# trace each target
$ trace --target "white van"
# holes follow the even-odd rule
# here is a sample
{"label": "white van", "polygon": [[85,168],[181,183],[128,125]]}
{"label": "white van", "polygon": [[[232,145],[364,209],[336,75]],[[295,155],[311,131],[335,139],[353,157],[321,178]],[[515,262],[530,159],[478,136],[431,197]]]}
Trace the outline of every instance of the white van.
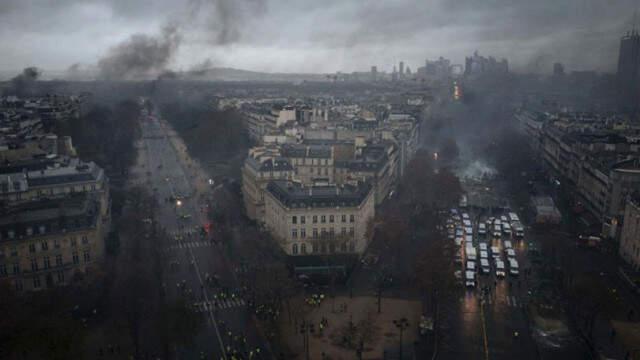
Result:
{"label": "white van", "polygon": [[500,278],[504,278],[506,275],[505,268],[505,264],[504,262],[500,260],[496,260],[496,277]]}
{"label": "white van", "polygon": [[496,246],[492,246],[491,249],[492,256],[494,259],[499,258],[500,258],[500,252],[498,247]]}
{"label": "white van", "polygon": [[476,270],[476,266],[474,261],[467,261],[466,264],[466,268],[464,268],[468,271],[474,271]]}
{"label": "white van", "polygon": [[501,222],[506,223],[508,222],[508,218],[505,216],[504,215],[500,216],[500,218]]}
{"label": "white van", "polygon": [[512,233],[512,230],[510,225],[508,224],[510,223],[504,223],[502,226],[502,230],[505,236],[510,237]]}
{"label": "white van", "polygon": [[509,240],[505,241],[504,242],[504,247],[508,249],[511,248],[512,248],[512,244],[511,241],[507,241]]}
{"label": "white van", "polygon": [[509,259],[509,267],[510,275],[514,276],[518,276],[519,274],[519,266],[517,260],[513,259]]}
{"label": "white van", "polygon": [[471,271],[466,271],[465,274],[465,286],[467,287],[474,288],[476,285],[475,276],[475,272]]}
{"label": "white van", "polygon": [[520,221],[518,215],[516,213],[512,212],[511,211],[508,215],[510,222],[518,222]]}
{"label": "white van", "polygon": [[486,224],[481,222],[478,227],[478,235],[482,236],[486,235]]}
{"label": "white van", "polygon": [[495,222],[493,232],[493,236],[497,238],[501,237],[502,232],[501,228],[501,224]]}
{"label": "white van", "polygon": [[515,234],[516,238],[523,238],[524,236],[524,228],[520,223],[516,223],[514,226]]}
{"label": "white van", "polygon": [[515,259],[516,255],[515,251],[512,249],[510,248],[505,250],[506,253],[508,258],[511,259]]}
{"label": "white van", "polygon": [[[475,261],[477,257],[476,249],[472,246],[467,246],[465,250],[467,260]],[[467,245],[469,245],[468,243]]]}
{"label": "white van", "polygon": [[479,249],[482,251],[486,251],[488,250],[487,245],[486,243],[480,243],[479,245]]}
{"label": "white van", "polygon": [[486,258],[482,258],[480,261],[480,267],[482,274],[489,274],[490,272],[490,266],[488,261]]}
{"label": "white van", "polygon": [[480,251],[480,258],[483,259],[488,259],[488,252],[486,251]]}

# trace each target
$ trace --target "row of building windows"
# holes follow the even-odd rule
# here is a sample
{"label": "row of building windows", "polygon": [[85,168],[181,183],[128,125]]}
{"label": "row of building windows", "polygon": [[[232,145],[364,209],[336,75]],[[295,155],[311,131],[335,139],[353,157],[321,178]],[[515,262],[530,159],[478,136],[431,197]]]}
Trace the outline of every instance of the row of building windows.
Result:
{"label": "row of building windows", "polygon": [[291,158],[291,164],[294,165],[332,165],[332,161],[331,163],[329,159],[323,159],[303,158]]}
{"label": "row of building windows", "polygon": [[[37,195],[40,196],[44,195],[48,193],[48,195],[54,195],[54,193],[59,192],[65,192],[70,193],[74,193],[77,191],[81,191],[75,186],[71,186],[69,187],[53,188],[49,188],[48,191],[46,190],[41,189],[37,190]],[[85,185],[82,185],[82,192],[86,192],[90,190],[95,192],[96,188],[96,186],[97,185],[93,184],[89,186]],[[61,189],[60,191],[56,191],[57,189]]]}
{"label": "row of building windows", "polygon": [[[60,284],[64,283],[65,279],[64,271],[57,271],[55,274],[57,283]],[[33,289],[39,289],[42,285],[41,281],[40,276],[36,276],[32,278]],[[17,279],[15,280],[14,281],[14,286],[17,291],[21,291],[24,289],[24,285],[22,280],[21,279]]]}
{"label": "row of building windows", "polygon": [[[322,168],[318,167],[319,168],[310,167],[309,170],[309,174],[314,175],[314,173],[318,175],[323,175]],[[329,168],[324,167],[324,175],[327,176],[329,175]],[[299,173],[297,166],[295,169],[294,167],[294,173],[297,174]],[[331,173],[333,173],[333,169],[331,169]],[[302,171],[305,168],[301,168]]]}
{"label": "row of building windows", "polygon": [[[38,248],[42,251],[48,251],[50,248],[50,243],[48,240],[44,240],[39,243],[39,247],[37,243],[29,243],[28,248],[30,253],[36,253]],[[18,250],[17,246],[13,246],[9,248],[10,257],[11,256],[13,257],[18,256]],[[60,249],[61,245],[61,241],[58,239],[53,239],[53,249]],[[70,241],[71,246],[75,248],[78,244],[77,238],[71,236]],[[90,242],[87,236],[81,236],[81,244],[86,245]],[[0,247],[0,258],[5,257],[5,249]]]}
{"label": "row of building windows", "polygon": [[[312,238],[318,238],[319,234],[323,237],[329,236],[334,237],[336,232],[336,228],[329,228],[327,233],[327,228],[321,228],[319,233],[317,228],[312,228]],[[307,237],[306,230],[305,228],[296,229],[298,228],[291,228],[291,235],[294,240],[299,236],[303,239]],[[347,228],[342,226],[340,233],[343,237],[347,235]],[[348,235],[353,237],[354,233],[354,228],[350,227],[348,230]]]}
{"label": "row of building windows", "polygon": [[309,249],[312,254],[323,253],[335,253],[336,251],[345,252],[349,251],[350,252],[355,252],[355,242],[350,242],[348,243],[344,242],[338,245],[322,243],[320,244],[316,243],[310,244],[310,250],[306,243],[298,244],[296,243],[292,244],[292,255],[307,254]]}
{"label": "row of building windows", "polygon": [[[37,197],[42,197],[45,195],[53,195],[61,193],[72,193],[79,192],[96,191],[96,184],[92,184],[89,186],[83,185],[81,190],[77,186],[61,187],[52,187],[45,189],[40,189],[36,190]],[[15,199],[22,200],[23,196],[22,195],[30,189],[24,188],[18,183],[14,183],[14,187]],[[0,185],[0,193],[9,193],[8,184],[4,183]],[[27,194],[26,194],[29,199],[28,192]]]}
{"label": "row of building windows", "polygon": [[[316,224],[319,220],[321,224],[322,223],[327,223],[327,218],[329,223],[333,223],[337,221],[338,216],[330,215],[313,215],[311,217],[312,223]],[[307,216],[302,215],[298,217],[294,215],[291,218],[291,224],[297,224],[299,219],[300,224],[306,224]],[[340,217],[341,223],[347,223],[347,215],[343,213]],[[355,214],[350,214],[349,217],[349,222],[354,224],[355,220]]]}
{"label": "row of building windows", "polygon": [[[43,268],[41,269],[46,270],[52,268],[51,264],[51,260],[49,256],[44,256],[42,262]],[[37,259],[34,258],[30,260],[31,270],[34,272],[40,270],[39,263]],[[55,267],[62,267],[64,264],[62,255],[55,255]],[[80,265],[80,258],[78,252],[72,252],[72,260],[74,265]],[[16,275],[20,274],[20,263],[12,263],[12,274]],[[0,264],[0,275],[4,276],[8,275],[8,270],[6,264]],[[91,262],[91,255],[89,251],[84,251],[83,255],[83,259],[85,263]]]}

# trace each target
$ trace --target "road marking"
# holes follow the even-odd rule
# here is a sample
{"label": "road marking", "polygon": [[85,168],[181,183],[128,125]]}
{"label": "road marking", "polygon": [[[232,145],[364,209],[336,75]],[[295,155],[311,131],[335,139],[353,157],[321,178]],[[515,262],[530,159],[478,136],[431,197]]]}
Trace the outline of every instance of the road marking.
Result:
{"label": "road marking", "polygon": [[208,241],[190,241],[186,242],[182,242],[175,245],[170,246],[165,250],[169,251],[179,249],[193,248],[200,247],[206,247],[213,246],[213,243],[212,243]]}
{"label": "road marking", "polygon": [[215,308],[222,309],[228,309],[236,307],[240,307],[245,305],[245,301],[240,298],[228,299],[230,298],[226,298],[221,300],[207,301],[198,302],[194,303],[194,311],[199,312],[207,312]]}
{"label": "road marking", "polygon": [[489,358],[488,342],[486,328],[484,312],[484,305],[483,307],[481,303],[480,310],[482,324],[483,340],[484,344],[484,348],[485,360],[488,360]]}

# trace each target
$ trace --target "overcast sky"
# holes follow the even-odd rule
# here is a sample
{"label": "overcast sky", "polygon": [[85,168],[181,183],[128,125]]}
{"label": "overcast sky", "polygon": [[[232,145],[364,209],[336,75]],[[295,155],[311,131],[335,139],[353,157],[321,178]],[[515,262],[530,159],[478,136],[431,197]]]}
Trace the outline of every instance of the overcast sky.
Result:
{"label": "overcast sky", "polygon": [[[508,58],[513,69],[550,72],[553,61],[563,62],[569,70],[584,69],[615,70],[620,35],[632,27],[634,11],[640,0],[400,0],[147,0],[0,0],[0,70],[18,70],[30,64],[48,70],[64,70],[77,63],[84,67],[97,65],[103,58],[102,66],[118,72],[117,56],[127,53],[127,44],[136,44],[162,58],[153,60],[155,69],[189,69],[208,60],[208,64],[252,70],[286,72],[325,72],[367,70],[372,64],[387,72],[401,59],[413,69],[423,64],[425,58],[447,57],[459,64],[476,49],[482,54]],[[168,26],[172,29],[171,38],[166,38]]]}

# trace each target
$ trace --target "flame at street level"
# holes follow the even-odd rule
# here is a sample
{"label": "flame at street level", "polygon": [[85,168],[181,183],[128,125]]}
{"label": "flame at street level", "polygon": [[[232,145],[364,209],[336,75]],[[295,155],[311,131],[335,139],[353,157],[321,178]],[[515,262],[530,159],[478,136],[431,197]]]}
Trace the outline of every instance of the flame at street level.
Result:
{"label": "flame at street level", "polygon": [[457,83],[458,82],[454,82],[454,100],[460,100],[460,99],[462,95],[460,87]]}

